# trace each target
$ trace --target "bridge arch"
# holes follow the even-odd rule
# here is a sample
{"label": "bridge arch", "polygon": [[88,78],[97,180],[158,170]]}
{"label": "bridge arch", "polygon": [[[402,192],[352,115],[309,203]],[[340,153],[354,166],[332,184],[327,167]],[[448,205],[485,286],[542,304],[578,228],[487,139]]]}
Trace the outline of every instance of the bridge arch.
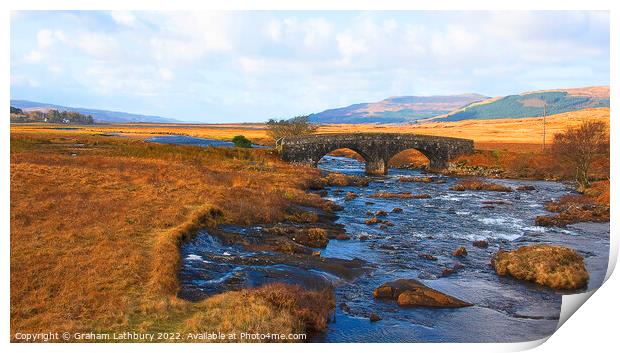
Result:
{"label": "bridge arch", "polygon": [[410,166],[414,166],[418,168],[429,168],[430,162],[430,158],[424,153],[416,149],[405,149],[398,152],[391,157],[388,161],[388,166],[391,168],[405,168]]}
{"label": "bridge arch", "polygon": [[285,161],[308,164],[315,166],[323,156],[335,150],[345,148],[353,150],[362,156],[366,161],[366,173],[380,175],[388,173],[388,161],[399,152],[409,149],[416,149],[426,156],[430,161],[429,165],[431,169],[444,169],[449,159],[460,154],[473,153],[473,140],[413,134],[385,133],[353,133],[351,134],[316,134],[281,138],[277,144],[277,149]]}
{"label": "bridge arch", "polygon": [[329,152],[320,159],[319,162],[326,156],[343,157],[354,159],[359,162],[364,163],[366,163],[366,160],[363,155],[351,149],[347,148],[341,148]]}

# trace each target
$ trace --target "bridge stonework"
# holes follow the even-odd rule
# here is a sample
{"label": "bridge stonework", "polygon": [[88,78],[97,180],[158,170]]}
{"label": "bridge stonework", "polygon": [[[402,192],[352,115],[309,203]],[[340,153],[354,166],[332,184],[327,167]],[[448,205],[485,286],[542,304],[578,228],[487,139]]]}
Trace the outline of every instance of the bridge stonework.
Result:
{"label": "bridge stonework", "polygon": [[447,167],[447,163],[450,159],[459,155],[473,153],[474,145],[472,140],[456,138],[400,133],[344,133],[342,134],[319,134],[285,137],[278,141],[277,148],[283,160],[290,162],[307,164],[315,166],[323,156],[337,149],[348,148],[360,154],[366,160],[366,173],[373,175],[380,175],[387,174],[388,168],[388,161],[395,155],[405,150],[416,149],[426,156],[430,162],[429,167],[433,170],[440,170]]}

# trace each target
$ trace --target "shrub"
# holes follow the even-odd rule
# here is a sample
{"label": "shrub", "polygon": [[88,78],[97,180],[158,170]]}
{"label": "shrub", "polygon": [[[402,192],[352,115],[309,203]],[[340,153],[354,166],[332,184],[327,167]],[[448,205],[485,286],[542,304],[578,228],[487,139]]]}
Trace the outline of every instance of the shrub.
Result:
{"label": "shrub", "polygon": [[242,135],[238,135],[234,137],[233,137],[232,141],[235,145],[236,147],[245,148],[251,148],[252,146],[252,142],[244,136]]}
{"label": "shrub", "polygon": [[268,135],[277,141],[281,138],[289,136],[293,136],[309,134],[313,133],[317,130],[318,126],[311,124],[308,119],[308,116],[298,116],[288,120],[279,120],[271,119],[266,123],[268,130]]}

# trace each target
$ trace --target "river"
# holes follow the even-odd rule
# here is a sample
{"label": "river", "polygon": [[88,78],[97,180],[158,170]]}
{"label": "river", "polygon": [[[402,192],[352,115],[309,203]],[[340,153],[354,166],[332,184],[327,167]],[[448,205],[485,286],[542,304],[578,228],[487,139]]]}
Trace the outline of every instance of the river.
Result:
{"label": "river", "polygon": [[[179,276],[181,283],[181,297],[191,300],[199,300],[220,292],[275,282],[297,283],[312,289],[330,283],[336,288],[337,310],[327,332],[311,337],[315,342],[515,342],[535,340],[550,335],[557,326],[561,304],[561,292],[511,278],[498,276],[490,265],[491,258],[500,248],[510,250],[527,244],[542,243],[563,245],[575,249],[584,257],[590,278],[587,290],[600,287],[606,273],[609,250],[609,223],[582,223],[564,228],[543,228],[534,225],[535,216],[547,213],[543,204],[572,192],[570,187],[561,183],[542,181],[492,180],[506,186],[533,185],[535,190],[506,193],[486,191],[453,191],[449,189],[459,178],[430,174],[446,183],[421,183],[399,182],[400,176],[422,176],[421,170],[390,169],[388,176],[374,177],[368,187],[329,187],[327,198],[343,206],[342,211],[337,211],[338,223],[343,224],[351,240],[331,240],[326,248],[321,250],[321,258],[362,259],[369,270],[354,278],[343,278],[330,268],[299,263],[287,256],[263,251],[250,252],[236,246],[225,244],[206,230],[201,230],[194,240],[182,246],[183,265]],[[454,309],[420,308],[401,308],[392,301],[374,300],[372,290],[385,282],[401,278],[418,279],[428,286],[474,304],[470,307]],[[323,170],[364,176],[364,164],[350,158],[325,156],[318,165]],[[399,192],[426,193],[432,196],[427,199],[381,199],[368,197],[375,192]],[[376,225],[368,225],[363,222],[377,211],[388,211],[386,218],[394,225],[382,230]],[[261,225],[246,228],[225,224],[223,230],[245,236],[260,231]],[[450,253],[460,246],[467,247],[468,255],[462,258],[454,258]],[[488,240],[488,248],[473,247],[472,240]],[[344,197],[348,191],[360,196],[348,202]],[[372,323],[368,318],[373,312],[383,319]],[[459,268],[452,274],[442,275],[444,268]],[[424,259],[420,254],[432,254],[437,260]],[[402,212],[391,212],[395,208],[402,208]]]}

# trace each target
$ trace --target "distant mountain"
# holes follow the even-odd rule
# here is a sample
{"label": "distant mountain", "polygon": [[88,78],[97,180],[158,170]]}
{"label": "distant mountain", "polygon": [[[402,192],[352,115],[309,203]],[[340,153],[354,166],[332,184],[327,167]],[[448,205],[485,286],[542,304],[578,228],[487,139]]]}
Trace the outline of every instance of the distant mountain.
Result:
{"label": "distant mountain", "polygon": [[52,110],[75,112],[86,115],[90,115],[94,118],[95,122],[116,123],[141,122],[166,123],[172,123],[179,122],[178,120],[156,116],[144,115],[113,111],[84,108],[69,107],[46,103],[35,102],[24,100],[11,100],[10,103],[11,107],[19,108],[26,112],[31,111],[45,111]]}
{"label": "distant mountain", "polygon": [[375,103],[364,103],[354,104],[346,107],[326,110],[309,116],[309,121],[315,123],[335,123],[350,124],[373,123],[398,123],[413,122],[419,120],[446,114],[470,104],[488,99],[489,97],[477,94],[463,94],[461,95],[433,96],[407,96],[391,97]]}
{"label": "distant mountain", "polygon": [[453,121],[532,117],[543,116],[546,103],[546,110],[548,115],[598,107],[610,107],[609,86],[590,87],[569,89],[559,89],[528,92],[519,94],[493,98],[480,102],[476,102],[455,111],[430,120],[434,121]]}

